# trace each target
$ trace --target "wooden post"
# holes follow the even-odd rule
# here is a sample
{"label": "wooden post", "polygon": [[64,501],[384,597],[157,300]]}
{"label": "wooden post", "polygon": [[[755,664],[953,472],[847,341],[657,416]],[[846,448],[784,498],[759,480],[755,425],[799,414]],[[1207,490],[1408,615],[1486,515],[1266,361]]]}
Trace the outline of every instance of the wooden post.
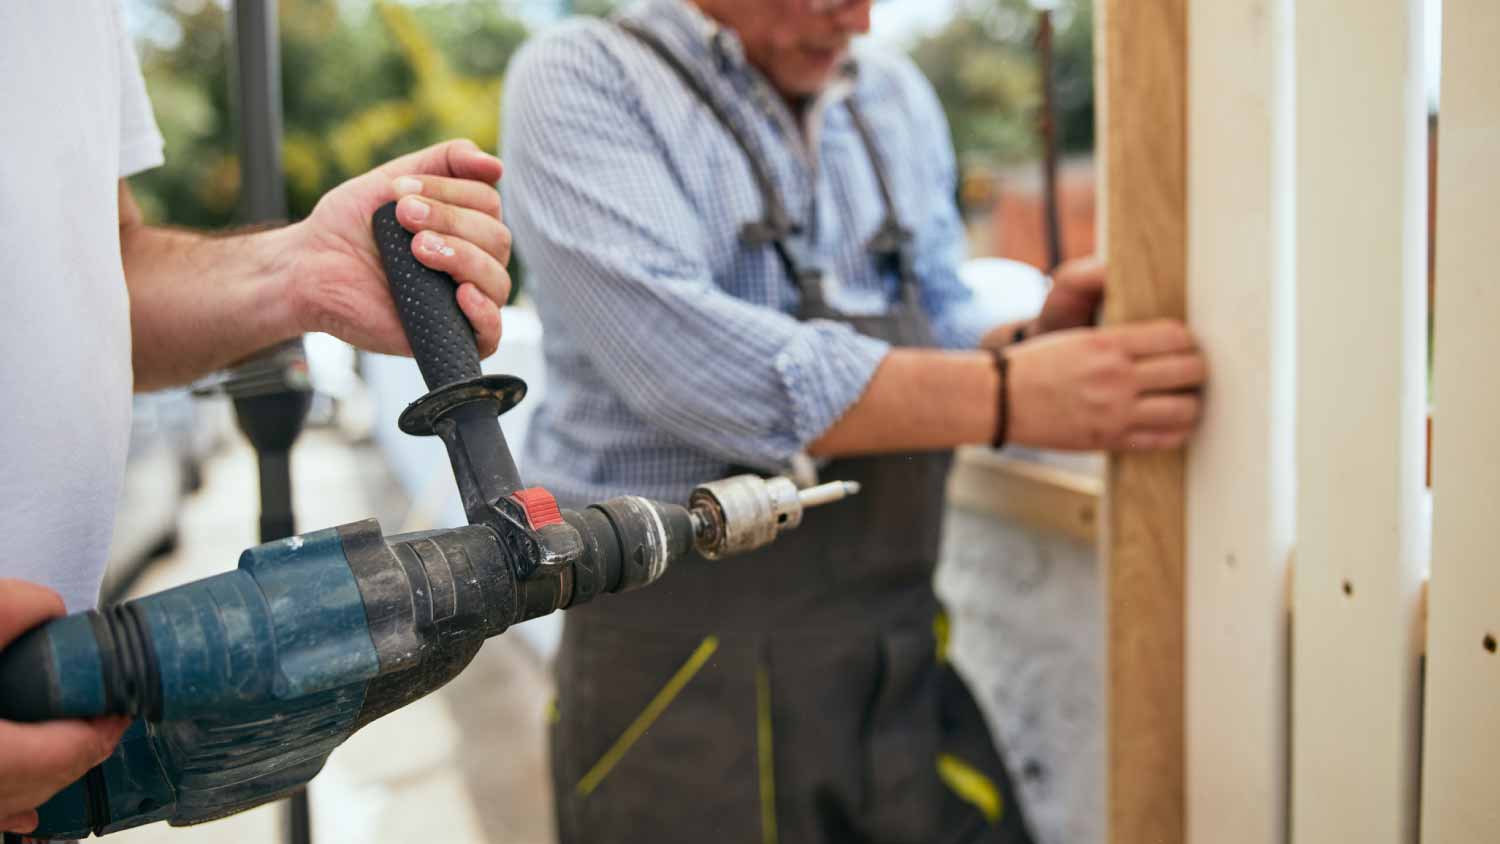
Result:
{"label": "wooden post", "polygon": [[1186,763],[1187,839],[1196,844],[1285,844],[1287,798],[1288,618],[1287,582],[1294,516],[1294,291],[1291,226],[1293,210],[1291,0],[1191,0],[1188,33],[1188,310],[1190,323],[1212,366],[1204,418],[1188,452],[1186,518]]}
{"label": "wooden post", "polygon": [[1322,0],[1296,3],[1296,32],[1297,512],[1293,639],[1292,839],[1298,843],[1408,844],[1416,839],[1419,706],[1419,613],[1425,538],[1423,487],[1425,367],[1425,103],[1422,61],[1422,0]]}
{"label": "wooden post", "polygon": [[1434,380],[1434,526],[1430,589],[1422,789],[1422,841],[1426,844],[1462,844],[1495,838],[1500,822],[1494,767],[1500,745],[1500,571],[1496,554],[1495,525],[1500,499],[1500,373],[1495,328],[1500,322],[1500,287],[1495,278],[1500,261],[1500,234],[1494,208],[1500,191],[1500,50],[1500,6],[1492,0],[1449,0],[1444,4],[1440,154],[1438,160],[1437,273]]}
{"label": "wooden post", "polygon": [[[1107,571],[1108,631],[1108,823],[1113,844],[1182,844],[1184,839],[1183,606],[1183,459],[1181,453],[1119,454],[1109,459],[1103,562]],[[1110,267],[1106,320],[1111,322],[1186,316],[1186,0],[1106,0],[1098,25],[1102,27],[1104,160],[1107,173],[1105,244]]]}

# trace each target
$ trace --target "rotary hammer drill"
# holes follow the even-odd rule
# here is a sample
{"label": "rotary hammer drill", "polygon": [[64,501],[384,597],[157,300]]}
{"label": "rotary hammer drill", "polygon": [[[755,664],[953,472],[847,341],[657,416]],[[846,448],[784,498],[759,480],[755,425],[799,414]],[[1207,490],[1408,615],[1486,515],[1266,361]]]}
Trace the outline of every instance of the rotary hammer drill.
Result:
{"label": "rotary hammer drill", "polygon": [[56,619],[28,632],[0,654],[0,718],[21,721],[127,713],[136,719],[111,757],[41,807],[37,838],[79,839],[162,820],[178,826],[217,819],[287,795],[319,773],[331,751],[364,725],[433,691],[461,672],[485,640],[518,623],[596,598],[645,586],[694,551],[710,559],[763,546],[800,523],[804,508],[842,498],[856,488],[836,482],[800,492],[788,479],[743,475],[701,485],[685,507],[627,495],[574,511],[561,510],[546,489],[523,488],[496,417],[522,399],[526,385],[515,377],[482,375],[472,330],[454,300],[452,279],[417,263],[391,203],[377,211],[372,222],[393,298],[429,392],[405,409],[398,423],[407,434],[439,436],[446,446],[469,526],[386,537],[373,519],[304,534],[246,549],[236,570],[96,611]]}

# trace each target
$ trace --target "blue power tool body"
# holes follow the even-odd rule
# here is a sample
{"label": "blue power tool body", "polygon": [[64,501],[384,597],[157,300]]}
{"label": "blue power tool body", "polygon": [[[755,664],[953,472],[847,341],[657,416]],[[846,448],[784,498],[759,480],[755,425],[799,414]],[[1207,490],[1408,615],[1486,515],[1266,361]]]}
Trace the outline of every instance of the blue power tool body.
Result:
{"label": "blue power tool body", "polygon": [[523,397],[525,385],[514,377],[482,375],[471,328],[455,303],[451,279],[418,263],[410,253],[411,235],[396,222],[393,202],[375,212],[374,231],[398,312],[430,392],[407,408],[399,422],[404,431],[443,438],[470,525],[386,538],[372,519],[252,547],[243,553],[237,569],[128,602],[51,621],[25,634],[0,654],[0,717],[18,722],[124,713],[137,718],[111,757],[41,807],[36,839],[73,839],[165,820],[177,826],[216,819],[285,796],[312,779],[335,747],[364,725],[442,686],[468,664],[484,640],[518,623],[592,598],[652,584],[674,562],[696,551],[708,559],[762,545],[801,520],[802,506],[832,500],[826,491],[801,499],[790,481],[747,476],[706,484],[693,494],[692,509],[628,495],[575,511],[562,511],[545,489],[523,489],[496,418]]}

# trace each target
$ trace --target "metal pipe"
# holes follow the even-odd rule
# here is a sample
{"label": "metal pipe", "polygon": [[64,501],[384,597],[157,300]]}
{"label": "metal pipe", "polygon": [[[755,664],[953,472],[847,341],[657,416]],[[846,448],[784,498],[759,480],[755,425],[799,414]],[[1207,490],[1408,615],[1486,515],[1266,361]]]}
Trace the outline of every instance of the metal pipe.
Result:
{"label": "metal pipe", "polygon": [[242,216],[246,222],[257,223],[284,220],[288,214],[282,165],[282,110],[276,0],[235,0],[233,12],[233,38],[236,66],[235,85],[238,125]]}
{"label": "metal pipe", "polygon": [[[233,5],[234,85],[239,144],[241,216],[246,223],[266,223],[286,220],[288,213],[281,151],[283,130],[277,5],[275,0],[235,0]],[[304,390],[284,389],[267,394],[236,399],[236,409],[240,424],[257,450],[260,478],[261,511],[260,522],[262,542],[277,539],[295,533],[289,460],[291,448],[304,422],[309,396]],[[286,805],[286,840],[291,844],[311,844],[311,817],[306,788],[293,792]],[[301,338],[286,343],[301,359]],[[281,360],[283,353],[271,352],[274,359]]]}
{"label": "metal pipe", "polygon": [[1048,261],[1047,272],[1054,270],[1063,260],[1063,253],[1057,179],[1058,175],[1058,153],[1053,80],[1053,31],[1051,10],[1043,7],[1038,13],[1037,49],[1039,53],[1040,81],[1042,100],[1039,118],[1039,127],[1042,140],[1043,192]]}

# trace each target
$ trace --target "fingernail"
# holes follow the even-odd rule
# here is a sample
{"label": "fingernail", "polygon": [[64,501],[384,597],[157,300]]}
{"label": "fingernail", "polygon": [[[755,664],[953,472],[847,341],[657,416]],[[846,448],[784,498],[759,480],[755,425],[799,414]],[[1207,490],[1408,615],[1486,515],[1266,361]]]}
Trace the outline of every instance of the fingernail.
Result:
{"label": "fingernail", "polygon": [[407,209],[407,213],[410,218],[417,222],[422,222],[430,215],[430,206],[424,202],[418,199],[410,199],[405,202]]}
{"label": "fingernail", "polygon": [[423,239],[423,246],[424,250],[430,253],[439,254],[446,257],[450,257],[454,255],[455,251],[452,247],[448,246],[440,236],[426,232]]}
{"label": "fingernail", "polygon": [[419,179],[408,176],[403,176],[394,180],[394,188],[397,196],[404,196],[410,194],[420,194],[422,190],[422,183]]}

